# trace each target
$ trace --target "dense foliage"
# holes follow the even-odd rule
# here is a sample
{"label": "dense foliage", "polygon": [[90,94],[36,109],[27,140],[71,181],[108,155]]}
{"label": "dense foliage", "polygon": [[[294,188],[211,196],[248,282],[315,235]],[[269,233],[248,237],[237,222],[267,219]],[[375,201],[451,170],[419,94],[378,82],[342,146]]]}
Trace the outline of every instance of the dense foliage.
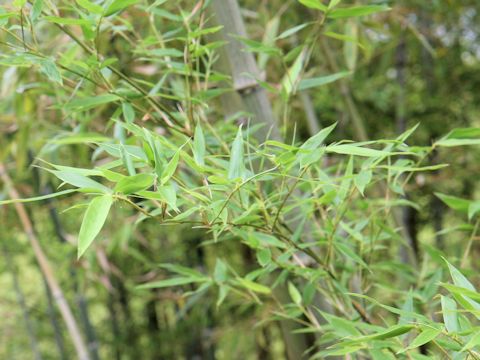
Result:
{"label": "dense foliage", "polygon": [[0,6],[0,128],[1,238],[0,359],[95,359],[480,359],[480,300],[478,272],[480,203],[476,198],[480,138],[479,115],[479,6],[476,1],[393,1],[301,0],[295,1],[173,0],[16,0]]}

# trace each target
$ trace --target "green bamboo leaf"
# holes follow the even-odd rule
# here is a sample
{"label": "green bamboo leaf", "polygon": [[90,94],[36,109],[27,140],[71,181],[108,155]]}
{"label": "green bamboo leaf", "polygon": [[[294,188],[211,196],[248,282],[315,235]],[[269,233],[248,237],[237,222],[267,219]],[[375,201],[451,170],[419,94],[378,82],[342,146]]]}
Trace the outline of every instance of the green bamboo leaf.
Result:
{"label": "green bamboo leaf", "polygon": [[292,282],[288,282],[288,290],[290,297],[295,304],[300,305],[302,302],[302,297],[299,291]]}
{"label": "green bamboo leaf", "polygon": [[242,126],[240,126],[237,133],[236,137],[232,145],[231,152],[228,175],[228,179],[234,179],[238,178],[245,179],[246,175],[246,170],[244,162],[244,146],[243,141]]}
{"label": "green bamboo leaf", "polygon": [[480,346],[480,332],[476,332],[470,339],[467,343],[460,351],[463,352],[471,349],[475,347]]}
{"label": "green bamboo leaf", "polygon": [[227,266],[226,265],[222,260],[218,259],[217,258],[213,276],[214,280],[218,283],[223,283],[227,280],[228,270]]}
{"label": "green bamboo leaf", "polygon": [[125,177],[118,182],[114,189],[114,191],[124,194],[130,194],[138,192],[146,189],[153,185],[155,177],[151,174],[142,173],[132,176]]}
{"label": "green bamboo leaf", "polygon": [[459,328],[458,319],[457,309],[457,305],[455,301],[449,298],[442,295],[441,298],[441,304],[444,322],[446,328],[449,333],[454,333],[458,332]]}
{"label": "green bamboo leaf", "polygon": [[276,40],[280,40],[288,37],[300,31],[306,27],[311,25],[311,23],[305,23],[303,24],[302,24],[286,30],[276,37]]}
{"label": "green bamboo leaf", "polygon": [[161,185],[163,185],[167,183],[174,174],[177,168],[179,161],[181,148],[179,148],[175,153],[171,160],[168,163],[163,171],[161,181]]}
{"label": "green bamboo leaf", "polygon": [[150,289],[170,287],[183,285],[188,284],[201,282],[205,282],[209,279],[206,278],[190,277],[177,277],[164,280],[149,283],[137,286],[136,288],[139,289]]}
{"label": "green bamboo leaf", "polygon": [[136,175],[136,170],[133,162],[132,157],[128,151],[127,151],[126,147],[122,142],[120,145],[120,152],[122,161],[130,176],[132,176]]}
{"label": "green bamboo leaf", "polygon": [[204,135],[199,121],[195,129],[193,145],[193,151],[194,159],[197,164],[201,166],[204,166],[205,146],[205,140]]}
{"label": "green bamboo leaf", "polygon": [[124,117],[125,121],[130,124],[134,122],[135,116],[135,112],[131,104],[126,102],[125,102],[123,103],[122,104],[122,110]]}
{"label": "green bamboo leaf", "polygon": [[415,328],[415,325],[395,325],[374,334],[367,335],[344,341],[338,344],[334,345],[335,348],[340,347],[354,345],[360,343],[367,343],[376,340],[384,340],[398,336],[406,333]]}
{"label": "green bamboo leaf", "polygon": [[421,333],[410,343],[408,347],[397,353],[398,354],[405,352],[409,350],[414,349],[423,345],[433,340],[439,335],[441,334],[441,330],[437,329],[427,328],[428,329],[423,329]]}
{"label": "green bamboo leaf", "polygon": [[347,68],[351,71],[355,71],[358,55],[358,25],[355,19],[349,19],[345,24],[345,33],[347,37],[354,39],[354,41],[345,41],[343,45],[343,52],[345,61]]}
{"label": "green bamboo leaf", "polygon": [[322,2],[321,0],[298,0],[301,4],[309,8],[320,10],[324,12],[326,12],[328,9]]}
{"label": "green bamboo leaf", "polygon": [[99,233],[105,222],[113,202],[113,199],[111,195],[103,195],[95,198],[91,201],[85,213],[80,230],[78,241],[78,258],[80,258],[85,252]]}
{"label": "green bamboo leaf", "polygon": [[302,79],[299,85],[298,89],[300,90],[304,90],[321,86],[329,84],[348,76],[352,74],[350,71],[343,71],[334,74],[318,77],[306,79]]}
{"label": "green bamboo leaf", "polygon": [[263,285],[254,282],[246,279],[238,278],[239,283],[245,288],[254,292],[255,292],[263,294],[270,294],[271,290],[267,287]]}
{"label": "green bamboo leaf", "polygon": [[378,150],[352,145],[331,145],[326,148],[326,152],[329,152],[348,155],[352,155],[366,157],[374,157],[387,156],[391,154],[386,151]]}
{"label": "green bamboo leaf", "polygon": [[58,178],[64,182],[79,188],[83,190],[87,190],[96,191],[103,193],[110,193],[111,191],[109,188],[87,177],[75,172],[66,171],[48,170]]}
{"label": "green bamboo leaf", "polygon": [[45,74],[48,78],[49,79],[61,85],[63,85],[62,77],[60,72],[57,67],[54,61],[50,59],[46,59],[40,62],[40,68],[41,72]]}
{"label": "green bamboo leaf", "polygon": [[121,99],[117,95],[109,94],[103,94],[98,96],[76,99],[68,103],[65,107],[68,110],[79,111],[83,111],[88,110],[95,107],[120,100]]}
{"label": "green bamboo leaf", "polygon": [[339,4],[341,0],[330,0],[328,7],[329,11],[330,10]]}
{"label": "green bamboo leaf", "polygon": [[294,93],[299,82],[299,78],[302,71],[306,53],[305,51],[302,51],[297,57],[293,64],[288,70],[282,81],[282,93],[287,97]]}
{"label": "green bamboo leaf", "polygon": [[470,221],[479,211],[480,213],[480,201],[473,201],[475,202],[471,202],[468,209],[468,217]]}
{"label": "green bamboo leaf", "polygon": [[473,145],[480,145],[480,128],[459,128],[453,130],[447,135],[443,138],[438,141],[433,145],[437,146],[446,147],[451,147]]}
{"label": "green bamboo leaf", "polygon": [[76,0],[77,4],[88,11],[95,14],[101,14],[103,13],[103,9],[101,6],[91,2],[92,1],[86,0]]}
{"label": "green bamboo leaf", "polygon": [[468,200],[449,195],[439,193],[435,193],[436,196],[441,200],[449,207],[454,210],[467,213],[469,209],[471,202]]}
{"label": "green bamboo leaf", "polygon": [[104,12],[104,16],[109,16],[115,13],[123,10],[126,8],[139,2],[139,0],[114,0],[110,5]]}
{"label": "green bamboo leaf", "polygon": [[348,8],[340,8],[334,9],[327,14],[328,17],[334,19],[350,17],[357,17],[364,16],[379,12],[387,11],[391,9],[391,8],[385,5],[367,5],[363,6],[356,6]]}
{"label": "green bamboo leaf", "polygon": [[362,169],[359,174],[357,174],[354,178],[354,183],[356,187],[362,195],[364,195],[364,191],[367,185],[371,182],[372,178],[372,171],[369,169]]}
{"label": "green bamboo leaf", "polygon": [[43,0],[35,0],[33,4],[31,14],[30,12],[30,17],[32,22],[36,22],[36,21],[41,14],[43,9],[44,4]]}
{"label": "green bamboo leaf", "polygon": [[258,263],[263,267],[264,267],[271,263],[271,252],[269,248],[262,248],[264,249],[257,250],[256,255]]}
{"label": "green bamboo leaf", "polygon": [[66,18],[59,17],[55,16],[45,16],[41,19],[47,20],[46,21],[58,24],[65,25],[90,25],[90,21],[86,20],[86,19]]}

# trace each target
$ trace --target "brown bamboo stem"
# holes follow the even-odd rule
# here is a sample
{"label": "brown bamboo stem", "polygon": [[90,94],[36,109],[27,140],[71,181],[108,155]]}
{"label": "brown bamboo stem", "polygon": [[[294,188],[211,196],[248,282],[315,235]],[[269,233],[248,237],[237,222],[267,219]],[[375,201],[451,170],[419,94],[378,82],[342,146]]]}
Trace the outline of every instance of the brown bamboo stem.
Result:
{"label": "brown bamboo stem", "polygon": [[[76,321],[60,286],[54,275],[53,270],[44,252],[36,235],[31,221],[23,204],[18,202],[14,206],[25,233],[30,243],[37,261],[50,289],[62,316],[77,353],[79,360],[90,360],[88,351],[81,334]],[[0,163],[0,177],[3,181],[9,195],[12,199],[16,199],[20,198],[19,194],[14,186],[12,181],[3,163]]]}

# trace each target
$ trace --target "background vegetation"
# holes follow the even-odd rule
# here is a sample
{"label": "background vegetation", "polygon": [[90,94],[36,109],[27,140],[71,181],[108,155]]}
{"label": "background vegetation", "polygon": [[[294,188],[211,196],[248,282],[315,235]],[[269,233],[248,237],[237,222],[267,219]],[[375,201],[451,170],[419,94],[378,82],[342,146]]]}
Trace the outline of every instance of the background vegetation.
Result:
{"label": "background vegetation", "polygon": [[480,7],[479,1],[223,0],[75,0],[17,0],[0,5],[0,287],[0,358],[5,359],[467,359],[480,359],[480,313],[478,232],[480,208],[476,175],[479,171]]}

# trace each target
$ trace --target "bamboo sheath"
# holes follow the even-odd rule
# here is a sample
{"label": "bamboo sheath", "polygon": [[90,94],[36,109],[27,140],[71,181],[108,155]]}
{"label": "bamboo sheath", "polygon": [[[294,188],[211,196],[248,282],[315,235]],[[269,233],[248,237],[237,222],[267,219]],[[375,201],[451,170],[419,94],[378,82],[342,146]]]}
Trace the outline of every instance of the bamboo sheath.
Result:
{"label": "bamboo sheath", "polygon": [[[59,309],[75,348],[79,360],[90,360],[89,354],[76,321],[60,286],[54,275],[52,268],[44,252],[36,235],[31,221],[23,204],[16,201],[14,207],[23,227],[25,233],[30,243],[41,270],[52,293],[52,295]],[[0,177],[4,184],[11,199],[20,199],[19,194],[13,185],[12,181],[3,163],[0,163]]]}

